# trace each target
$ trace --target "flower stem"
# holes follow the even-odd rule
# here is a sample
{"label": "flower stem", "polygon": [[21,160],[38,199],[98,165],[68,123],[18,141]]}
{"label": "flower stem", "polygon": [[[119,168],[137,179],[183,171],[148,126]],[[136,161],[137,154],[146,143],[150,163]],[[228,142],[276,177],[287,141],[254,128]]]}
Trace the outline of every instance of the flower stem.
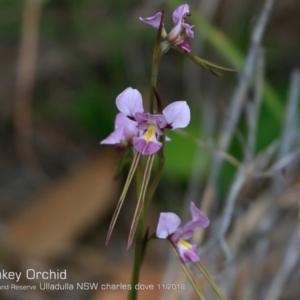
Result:
{"label": "flower stem", "polygon": [[161,36],[163,25],[164,13],[162,10],[162,15],[159,28],[157,34],[154,50],[153,55],[152,68],[151,81],[150,100],[150,113],[153,114],[154,112],[154,95],[153,88],[156,88],[157,78],[159,66],[161,55]]}
{"label": "flower stem", "polygon": [[[137,300],[137,297],[138,291],[135,287],[139,282],[140,271],[142,263],[143,258],[144,246],[143,234],[144,226],[144,209],[143,209],[140,216],[137,227],[135,239],[135,245],[134,262],[133,271],[131,279],[131,289],[128,293],[127,300]],[[137,195],[139,195],[141,191],[144,171],[143,160],[140,160],[140,161],[137,168],[136,175]]]}
{"label": "flower stem", "polygon": [[[139,282],[140,271],[145,250],[147,243],[145,243],[143,234],[144,228],[144,222],[145,208],[143,208],[140,215],[136,231],[135,240],[135,245],[134,264],[132,276],[131,281],[131,289],[128,293],[127,300],[136,300],[137,298],[138,291],[135,287]],[[153,114],[154,112],[154,95],[153,88],[156,89],[157,78],[161,55],[161,36],[163,25],[164,12],[162,12],[162,16],[158,32],[154,49],[152,65],[151,83],[150,100],[150,113]],[[142,189],[144,169],[142,165],[142,160],[140,160],[136,175],[137,179],[137,195],[140,195]],[[158,183],[154,183],[153,188],[155,189]],[[158,175],[157,182],[161,175]],[[151,201],[152,196],[148,197]],[[153,195],[154,191],[150,194]],[[161,167],[163,167],[163,163]],[[153,156],[152,161],[153,162]]]}
{"label": "flower stem", "polygon": [[132,276],[131,281],[131,289],[128,293],[128,295],[127,299],[130,300],[136,300],[137,298],[138,291],[136,288],[136,286],[139,282],[140,271],[142,263],[143,257],[143,231],[144,215],[144,211],[143,211],[140,217],[136,232],[135,245],[134,264]]}

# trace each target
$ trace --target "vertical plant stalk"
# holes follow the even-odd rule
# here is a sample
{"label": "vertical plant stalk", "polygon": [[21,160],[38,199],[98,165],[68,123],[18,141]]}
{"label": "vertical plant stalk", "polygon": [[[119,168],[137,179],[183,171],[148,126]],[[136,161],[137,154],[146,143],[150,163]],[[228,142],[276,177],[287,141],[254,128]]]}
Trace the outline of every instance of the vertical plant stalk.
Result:
{"label": "vertical plant stalk", "polygon": [[33,145],[32,110],[33,92],[35,79],[38,42],[38,30],[42,7],[43,0],[26,0],[25,4],[21,34],[17,73],[16,92],[13,112],[15,132],[15,141],[16,151],[22,164],[25,166],[34,166],[37,170],[39,169]]}
{"label": "vertical plant stalk", "polygon": [[152,68],[151,81],[150,100],[150,113],[153,114],[154,112],[154,95],[153,88],[156,89],[157,78],[161,55],[161,34],[163,26],[164,15],[164,11],[162,11],[162,15],[159,28],[157,34],[156,41],[153,54]]}
{"label": "vertical plant stalk", "polygon": [[[143,233],[145,212],[147,207],[158,184],[160,177],[160,175],[156,177],[155,184],[152,184],[151,189],[150,196],[147,197],[147,189],[154,159],[154,155],[151,155],[148,160],[146,168],[144,172],[143,182],[140,181],[141,177],[140,172],[137,172],[137,193],[138,197],[137,206],[134,215],[133,221],[130,230],[127,249],[129,248],[133,240],[134,233],[136,233],[135,245],[134,264],[131,280],[131,285],[132,289],[128,292],[128,300],[137,300],[137,291],[135,287],[139,280],[140,273],[143,257],[147,243],[145,243]],[[157,33],[153,54],[151,77],[150,102],[150,113],[154,114],[154,91],[156,88],[157,77],[161,55],[161,34],[163,26],[164,15],[164,11],[162,11],[162,15]],[[162,173],[163,162],[160,169],[162,170],[158,173]],[[145,198],[147,198],[145,208],[144,206]],[[160,159],[160,163],[164,161]],[[138,171],[142,170],[138,167]]]}
{"label": "vertical plant stalk", "polygon": [[[128,292],[128,300],[137,300],[137,291],[134,286],[139,282],[140,269],[142,264],[143,256],[145,251],[144,244],[146,248],[147,243],[144,243],[143,231],[144,223],[145,208],[143,206],[145,199],[148,185],[151,174],[152,167],[154,159],[154,155],[149,157],[146,168],[144,173],[143,182],[141,180],[141,176],[140,172],[141,168],[138,168],[137,177],[137,194],[139,197],[132,225],[131,226],[127,248],[129,248],[133,240],[133,237],[136,229],[135,249],[134,262],[134,267],[132,276],[131,281],[131,285],[132,289]],[[163,10],[159,28],[157,34],[156,41],[153,54],[152,67],[151,81],[150,100],[150,113],[154,114],[154,94],[153,89],[156,89],[157,78],[161,55],[161,34],[163,26],[164,12]],[[155,185],[157,186],[160,176],[159,177],[156,183],[151,190],[151,194],[153,195],[155,187]],[[149,197],[146,199],[150,199],[153,197]],[[161,168],[163,168],[163,162]],[[146,204],[148,204],[148,200]]]}
{"label": "vertical plant stalk", "polygon": [[131,281],[131,290],[129,291],[127,299],[130,300],[136,300],[137,298],[138,291],[135,287],[139,282],[140,272],[143,259],[143,250],[144,246],[143,233],[144,214],[144,210],[143,210],[140,217],[138,224],[136,233],[135,248],[134,263],[132,276]]}

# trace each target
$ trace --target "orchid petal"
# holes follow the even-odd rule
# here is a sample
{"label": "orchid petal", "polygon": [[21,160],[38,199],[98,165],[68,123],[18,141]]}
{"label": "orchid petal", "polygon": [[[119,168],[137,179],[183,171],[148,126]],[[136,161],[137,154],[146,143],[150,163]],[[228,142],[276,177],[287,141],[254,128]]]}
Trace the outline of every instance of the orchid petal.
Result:
{"label": "orchid petal", "polygon": [[155,123],[157,124],[159,128],[163,128],[167,126],[167,122],[166,118],[162,115],[159,114],[153,115],[149,113],[136,113],[134,117],[135,117],[135,120],[139,123],[138,126],[141,129],[146,130],[150,123]]}
{"label": "orchid petal", "polygon": [[184,262],[196,262],[200,260],[200,257],[198,255],[198,250],[196,244],[193,244],[192,247],[192,249],[183,249],[180,251],[179,249],[179,254],[181,258],[182,258]]}
{"label": "orchid petal", "polygon": [[176,243],[175,244],[177,248],[178,252],[179,255],[184,262],[196,262],[200,260],[199,256],[198,255],[198,249],[196,244],[190,244],[182,239]]}
{"label": "orchid petal", "polygon": [[191,53],[191,48],[190,43],[189,41],[185,39],[185,40],[182,41],[178,43],[176,43],[176,46],[189,53],[190,51]]}
{"label": "orchid petal", "polygon": [[181,239],[188,239],[192,236],[194,232],[197,227],[201,227],[206,228],[209,224],[209,219],[197,208],[193,202],[190,205],[190,209],[192,216],[192,220],[188,222],[182,227],[177,229],[174,233],[172,237],[172,241],[176,243]]}
{"label": "orchid petal", "polygon": [[156,234],[158,238],[165,239],[176,231],[176,230],[180,225],[181,221],[179,217],[175,214],[170,212],[171,213],[160,213],[160,217],[158,223]]}
{"label": "orchid petal", "polygon": [[140,153],[144,155],[150,155],[154,154],[159,151],[162,146],[162,143],[156,140],[155,136],[152,141],[149,141],[147,142],[144,137],[134,137],[133,140],[133,145],[136,150]]}
{"label": "orchid petal", "polygon": [[187,126],[189,124],[191,116],[190,113],[190,109],[186,102],[187,101],[176,101],[167,106],[162,112],[168,124],[172,129],[179,128],[183,128]]}
{"label": "orchid petal", "polygon": [[144,111],[143,106],[142,97],[139,91],[130,87],[126,88],[121,94],[119,94],[116,100],[116,104],[120,112],[121,112],[125,115],[134,119],[134,115],[138,112],[142,113]]}
{"label": "orchid petal", "polygon": [[158,29],[161,21],[162,14],[163,13],[159,12],[157,14],[151,17],[143,18],[141,17],[138,19],[145,23],[153,27]]}
{"label": "orchid petal", "polygon": [[[192,237],[194,232],[197,227],[198,226],[190,226],[192,224],[189,224],[189,226],[186,226],[188,224],[186,224],[182,227],[177,229],[171,238],[171,240],[175,243],[179,243],[177,242],[181,239],[185,240],[190,238]],[[194,225],[193,223],[192,225]]]}
{"label": "orchid petal", "polygon": [[168,34],[167,37],[167,39],[169,42],[176,43],[176,40],[179,38],[183,28],[181,22],[178,22],[172,29]]}
{"label": "orchid petal", "polygon": [[203,212],[199,209],[198,209],[194,203],[195,202],[191,202],[190,206],[190,210],[192,215],[192,220],[197,222],[199,224],[198,226],[205,228],[209,225],[210,222],[207,216],[203,214]]}
{"label": "orchid petal", "polygon": [[121,139],[122,141],[123,133],[123,129],[121,128],[119,128],[114,131],[106,138],[99,143],[102,144],[110,144],[112,145],[120,143]]}
{"label": "orchid petal", "polygon": [[195,26],[194,25],[190,25],[186,23],[183,23],[182,25],[186,30],[186,35],[191,38],[194,38],[194,31],[191,29]]}
{"label": "orchid petal", "polygon": [[186,13],[189,13],[189,6],[188,4],[184,4],[180,6],[174,10],[173,15],[173,21],[174,25],[178,24],[180,22],[181,24],[182,19]]}
{"label": "orchid petal", "polygon": [[137,122],[133,121],[128,118],[122,113],[118,113],[115,120],[115,130],[105,139],[100,142],[100,144],[114,144],[114,145],[122,143],[128,143],[133,137],[138,135],[139,131],[137,127]]}
{"label": "orchid petal", "polygon": [[122,113],[118,113],[116,116],[115,121],[115,129],[119,128],[120,127],[126,126],[127,124],[131,124],[132,122],[136,124],[134,125],[137,125],[137,123],[129,119],[128,118],[127,116]]}

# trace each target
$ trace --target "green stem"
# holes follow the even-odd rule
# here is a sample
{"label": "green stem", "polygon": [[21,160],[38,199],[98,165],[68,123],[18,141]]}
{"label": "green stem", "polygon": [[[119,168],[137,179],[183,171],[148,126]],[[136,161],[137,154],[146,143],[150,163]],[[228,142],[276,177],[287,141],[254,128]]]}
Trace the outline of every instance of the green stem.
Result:
{"label": "green stem", "polygon": [[135,242],[135,247],[134,264],[132,276],[131,281],[131,289],[128,293],[128,295],[127,299],[130,300],[136,300],[137,298],[138,291],[136,288],[136,286],[139,282],[140,271],[142,263],[143,257],[143,235],[144,211],[143,211],[140,217],[140,219],[137,228]]}
{"label": "green stem", "polygon": [[164,12],[162,12],[162,15],[159,28],[157,34],[154,50],[153,54],[152,67],[151,79],[150,98],[150,113],[153,114],[154,112],[154,97],[153,88],[156,88],[157,78],[160,61],[161,55],[161,35],[163,26]]}
{"label": "green stem", "polygon": [[[131,281],[131,290],[129,291],[127,299],[130,300],[136,300],[138,292],[135,287],[139,282],[140,271],[145,250],[147,243],[145,243],[143,234],[144,226],[144,222],[145,208],[143,208],[139,219],[136,232],[135,243],[134,266]],[[161,55],[161,35],[163,26],[164,12],[162,12],[162,16],[159,28],[157,34],[156,41],[154,49],[152,65],[151,83],[150,96],[150,113],[154,114],[154,95],[153,88],[156,89],[157,78],[160,61]],[[140,195],[141,190],[142,186],[143,173],[142,160],[141,160],[137,169],[137,195]],[[153,191],[151,194],[155,193]]]}
{"label": "green stem", "polygon": [[[141,213],[139,221],[137,227],[135,239],[135,245],[134,262],[133,271],[131,279],[131,289],[128,293],[127,300],[136,300],[137,298],[138,291],[135,287],[139,282],[140,271],[142,263],[143,258],[144,244],[143,238],[144,216],[144,208]],[[139,195],[141,191],[143,176],[144,171],[143,160],[141,159],[137,168],[136,175],[137,195]]]}
{"label": "green stem", "polygon": [[157,45],[155,45],[153,56],[152,71],[151,80],[150,97],[150,113],[154,114],[154,96],[153,87],[156,88],[157,77],[158,73],[159,61],[157,61]]}

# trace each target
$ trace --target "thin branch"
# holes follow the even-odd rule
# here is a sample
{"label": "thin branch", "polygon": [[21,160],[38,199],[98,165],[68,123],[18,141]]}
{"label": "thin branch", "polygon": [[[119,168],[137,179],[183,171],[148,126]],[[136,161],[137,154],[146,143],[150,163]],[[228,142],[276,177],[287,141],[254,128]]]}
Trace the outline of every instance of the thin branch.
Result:
{"label": "thin branch", "polygon": [[258,19],[255,27],[253,31],[252,32],[252,44],[260,44],[266,27],[268,19],[269,19],[270,13],[274,3],[274,0],[266,0],[264,4],[264,6]]}
{"label": "thin branch", "polygon": [[300,98],[300,70],[296,68],[292,73],[290,82],[289,93],[287,101],[287,107],[284,126],[282,134],[282,141],[280,151],[280,155],[283,156],[289,152],[292,146],[298,131],[297,121],[298,117],[298,109]]}
{"label": "thin branch", "polygon": [[288,244],[283,260],[282,264],[277,272],[265,299],[268,300],[276,300],[281,298],[282,292],[287,281],[291,273],[297,264],[300,254],[299,250],[300,246],[300,225],[295,229],[295,230],[293,235]]}
{"label": "thin branch", "polygon": [[22,164],[27,167],[33,167],[37,168],[38,165],[33,145],[33,135],[32,112],[33,92],[35,80],[38,43],[38,32],[39,24],[42,8],[43,0],[26,0],[23,15],[23,21],[21,35],[17,73],[16,91],[13,115],[14,113],[15,140],[16,150]]}
{"label": "thin branch", "polygon": [[264,52],[262,48],[259,48],[257,61],[255,67],[254,94],[253,101],[249,102],[247,108],[248,131],[247,144],[246,161],[250,161],[254,157],[256,140],[257,132],[257,128],[260,109],[262,101],[262,94],[264,82],[264,71],[265,65]]}
{"label": "thin branch", "polygon": [[[273,3],[273,0],[267,0],[259,18],[253,31],[251,45],[248,53],[243,72],[241,74],[240,78],[239,83],[234,93],[232,98],[231,103],[229,110],[228,117],[224,125],[224,130],[220,138],[219,143],[219,149],[226,152],[228,148],[232,138],[235,128],[240,116],[245,99],[245,97],[251,83],[252,75],[256,64],[257,56],[261,50],[260,49],[260,44],[262,37],[270,11],[271,7]],[[215,163],[215,169],[214,173],[219,173],[219,169],[221,168],[222,162],[218,160]]]}

